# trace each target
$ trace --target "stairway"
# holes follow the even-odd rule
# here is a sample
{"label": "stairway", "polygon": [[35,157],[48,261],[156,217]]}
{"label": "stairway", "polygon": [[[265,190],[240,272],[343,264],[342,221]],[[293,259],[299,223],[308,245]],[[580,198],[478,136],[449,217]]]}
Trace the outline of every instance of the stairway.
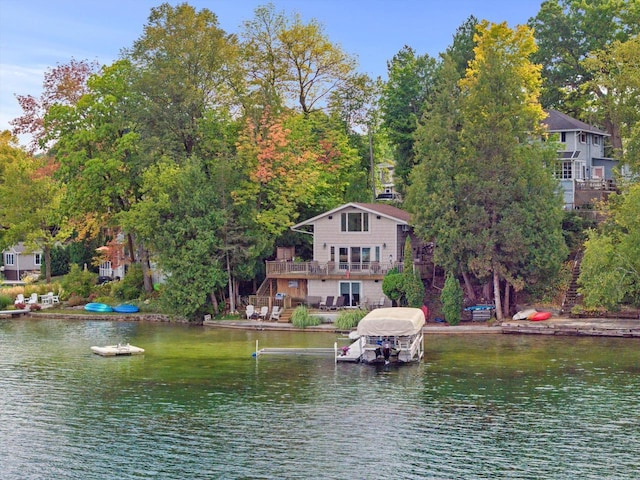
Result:
{"label": "stairway", "polygon": [[293,312],[293,308],[284,308],[278,320],[279,323],[291,323],[291,317]]}
{"label": "stairway", "polygon": [[580,273],[580,267],[583,256],[583,250],[579,250],[576,254],[572,270],[572,276],[563,301],[561,312],[565,313],[571,311],[572,307],[578,303],[578,280]]}

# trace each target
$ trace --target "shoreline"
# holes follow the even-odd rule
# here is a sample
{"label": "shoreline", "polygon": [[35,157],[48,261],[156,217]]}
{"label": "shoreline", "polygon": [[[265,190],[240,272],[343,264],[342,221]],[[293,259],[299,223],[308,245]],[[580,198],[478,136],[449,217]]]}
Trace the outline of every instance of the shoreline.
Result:
{"label": "shoreline", "polygon": [[[445,334],[449,335],[464,334],[508,334],[615,337],[640,338],[640,319],[616,318],[587,318],[553,317],[544,321],[506,320],[501,323],[489,324],[485,322],[466,322],[457,326],[428,322],[423,328],[424,334]],[[324,323],[314,327],[298,328],[290,323],[254,320],[238,319],[234,320],[206,320],[196,325],[204,327],[268,331],[295,331],[304,332],[347,333],[347,331],[335,328],[334,323]],[[20,318],[50,318],[67,320],[140,321],[187,324],[188,321],[159,314],[138,313],[128,314],[90,314],[80,313],[74,314],[40,312],[22,314]],[[7,315],[1,318],[15,319],[15,316]]]}

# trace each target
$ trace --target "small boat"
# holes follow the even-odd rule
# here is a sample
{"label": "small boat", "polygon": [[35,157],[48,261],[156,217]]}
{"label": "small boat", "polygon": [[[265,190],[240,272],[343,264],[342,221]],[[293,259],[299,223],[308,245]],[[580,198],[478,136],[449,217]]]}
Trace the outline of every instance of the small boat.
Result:
{"label": "small boat", "polygon": [[128,344],[123,344],[104,346],[92,346],[91,351],[96,354],[103,356],[122,356],[143,354],[145,349]]}
{"label": "small boat", "polygon": [[418,361],[422,358],[424,353],[422,329],[425,323],[425,315],[423,310],[419,308],[399,307],[379,308],[368,313],[358,324],[355,334],[349,338],[356,340],[349,346],[343,349],[336,359],[338,361],[358,361],[369,364],[380,363],[388,364],[391,362],[406,363]]}
{"label": "small boat", "polygon": [[537,313],[538,313],[538,311],[534,309],[526,309],[521,311],[520,311],[513,315],[513,320],[525,320],[529,318],[531,316]]}
{"label": "small boat", "polygon": [[106,312],[112,312],[114,311],[112,307],[106,304],[102,303],[89,303],[84,306],[84,310],[91,312],[105,313]]}
{"label": "small boat", "polygon": [[530,321],[543,321],[548,319],[552,316],[551,312],[538,312],[528,317],[529,322]]}

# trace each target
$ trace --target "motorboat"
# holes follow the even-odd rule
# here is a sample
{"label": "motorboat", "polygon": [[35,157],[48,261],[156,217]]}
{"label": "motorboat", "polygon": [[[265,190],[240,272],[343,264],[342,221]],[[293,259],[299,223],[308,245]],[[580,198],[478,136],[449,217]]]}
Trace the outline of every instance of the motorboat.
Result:
{"label": "motorboat", "polygon": [[91,351],[96,354],[103,356],[122,356],[143,354],[145,349],[128,344],[122,344],[103,346],[92,346]]}
{"label": "motorboat", "polygon": [[353,355],[359,354],[358,361],[369,364],[380,363],[388,364],[392,362],[405,363],[418,361],[424,356],[423,334],[422,330],[425,324],[425,315],[423,310],[419,308],[403,307],[393,307],[389,308],[379,308],[370,312],[360,320],[354,335],[349,338],[356,339],[353,343],[339,353],[337,360],[353,361]]}

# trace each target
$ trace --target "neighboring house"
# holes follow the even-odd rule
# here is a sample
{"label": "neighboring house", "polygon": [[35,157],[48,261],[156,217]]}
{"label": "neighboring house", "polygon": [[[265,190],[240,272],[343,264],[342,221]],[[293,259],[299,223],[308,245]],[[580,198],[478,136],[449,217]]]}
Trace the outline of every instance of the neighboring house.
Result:
{"label": "neighboring house", "polygon": [[594,202],[606,199],[609,194],[615,190],[614,168],[619,164],[616,160],[604,156],[605,141],[609,134],[581,121],[555,110],[547,110],[548,115],[544,122],[549,132],[558,135],[558,139],[564,148],[558,152],[559,156],[556,165],[555,174],[561,185],[564,199],[565,209],[580,209],[588,205],[593,206]]}
{"label": "neighboring house", "polygon": [[382,201],[395,201],[400,200],[400,195],[395,191],[394,180],[394,170],[395,166],[391,163],[384,162],[376,165],[376,171],[378,178],[378,180],[382,188],[382,192],[378,193],[375,200]]}
{"label": "neighboring house", "polygon": [[272,296],[276,293],[304,301],[308,296],[324,299],[332,295],[335,299],[344,297],[345,306],[357,306],[364,302],[377,303],[383,297],[382,282],[385,274],[393,267],[403,268],[405,239],[410,235],[412,239],[414,265],[422,272],[430,271],[426,264],[430,261],[430,252],[414,237],[408,212],[387,204],[349,203],[290,227],[295,231],[313,235],[313,261],[298,261],[290,254],[273,261],[268,261],[266,265],[267,278],[260,290],[265,295]]}
{"label": "neighboring house", "polygon": [[27,274],[39,274],[43,260],[43,254],[41,250],[32,251],[28,251],[22,242],[3,251],[4,271],[4,278],[9,281],[19,281]]}

